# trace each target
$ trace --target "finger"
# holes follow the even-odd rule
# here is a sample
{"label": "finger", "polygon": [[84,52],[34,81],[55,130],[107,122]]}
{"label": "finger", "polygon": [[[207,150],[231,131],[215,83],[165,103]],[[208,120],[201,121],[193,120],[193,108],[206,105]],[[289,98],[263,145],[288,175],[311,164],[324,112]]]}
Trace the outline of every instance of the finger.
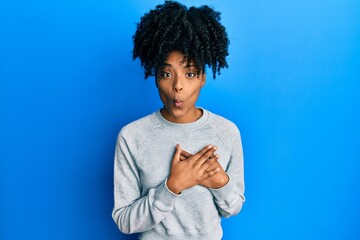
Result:
{"label": "finger", "polygon": [[191,157],[193,155],[188,152],[184,150],[182,150],[181,155],[182,155],[187,158]]}
{"label": "finger", "polygon": [[215,155],[206,161],[201,165],[200,171],[209,172],[213,170],[218,167],[221,167],[221,165],[217,162],[220,156],[216,154],[217,155]]}
{"label": "finger", "polygon": [[187,158],[188,157],[182,156],[184,155],[180,154],[180,161],[186,160]]}
{"label": "finger", "polygon": [[202,165],[207,161],[212,158],[210,157],[213,155],[217,148],[215,147],[210,148],[207,152],[206,152],[196,161],[196,165],[200,167]]}
{"label": "finger", "polygon": [[222,167],[217,160],[216,162],[215,162],[208,167],[204,172],[206,172],[206,173],[211,171],[217,168],[220,168],[220,171],[224,171]]}
{"label": "finger", "polygon": [[180,158],[181,153],[182,149],[181,151],[181,147],[178,143],[176,146],[176,148],[173,158],[173,162],[177,162],[181,161]]}
{"label": "finger", "polygon": [[181,161],[185,160],[193,155],[189,153],[184,150],[181,151],[180,159]]}
{"label": "finger", "polygon": [[206,146],[198,152],[191,157],[191,159],[193,159],[195,161],[202,157],[205,153],[212,149],[213,146],[212,145],[208,145]]}
{"label": "finger", "polygon": [[217,168],[209,172],[204,174],[204,179],[206,179],[211,177],[220,172],[220,168]]}

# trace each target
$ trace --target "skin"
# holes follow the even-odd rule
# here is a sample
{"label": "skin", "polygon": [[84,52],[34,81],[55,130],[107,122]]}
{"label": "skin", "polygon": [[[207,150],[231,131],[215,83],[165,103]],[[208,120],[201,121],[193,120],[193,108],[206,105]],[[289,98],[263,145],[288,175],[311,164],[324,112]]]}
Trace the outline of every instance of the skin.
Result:
{"label": "skin", "polygon": [[[163,68],[159,69],[156,78],[156,83],[159,93],[160,98],[163,103],[164,107],[161,111],[162,116],[168,121],[176,123],[190,123],[199,119],[202,115],[202,110],[198,109],[195,105],[200,93],[201,88],[203,87],[206,81],[206,74],[196,68],[193,61],[187,61],[183,54],[177,51],[169,52]],[[217,147],[208,145],[195,154],[191,154],[182,149],[178,143],[172,161],[170,172],[167,183],[169,190],[177,194],[181,193],[184,190],[192,187],[198,185],[209,188],[219,188],[225,185],[229,180],[227,175],[219,163],[218,164],[219,155],[215,154]]]}
{"label": "skin", "polygon": [[206,75],[201,71],[199,75],[197,70],[192,61],[188,62],[180,52],[174,51],[169,54],[164,64],[164,67],[158,71],[156,82],[160,97],[165,107],[161,111],[162,116],[169,121],[176,123],[185,123],[194,122],[202,116],[202,111],[196,108],[195,104],[198,98],[201,89],[204,85],[206,81]]}
{"label": "skin", "polygon": [[[209,166],[206,170],[205,173],[210,173],[215,170],[218,174],[209,177],[201,181],[199,184],[200,185],[207,188],[214,188],[212,189],[220,188],[227,184],[229,180],[229,178],[227,174],[226,174],[224,170],[219,163],[218,160],[221,157],[217,154],[213,154],[208,161],[209,161],[214,158],[214,162],[211,164]],[[182,150],[180,158],[181,160],[185,160],[193,156],[193,155],[189,153],[184,150]],[[217,148],[216,146],[212,147],[216,150]]]}

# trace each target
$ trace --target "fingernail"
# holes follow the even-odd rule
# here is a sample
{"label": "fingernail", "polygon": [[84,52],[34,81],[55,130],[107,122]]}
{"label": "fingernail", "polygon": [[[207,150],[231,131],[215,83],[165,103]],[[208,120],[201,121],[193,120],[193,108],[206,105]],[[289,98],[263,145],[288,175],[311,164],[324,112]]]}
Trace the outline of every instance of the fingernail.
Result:
{"label": "fingernail", "polygon": [[208,149],[212,148],[212,145],[208,145],[207,147]]}
{"label": "fingernail", "polygon": [[215,150],[217,150],[217,147],[215,146],[212,148]]}

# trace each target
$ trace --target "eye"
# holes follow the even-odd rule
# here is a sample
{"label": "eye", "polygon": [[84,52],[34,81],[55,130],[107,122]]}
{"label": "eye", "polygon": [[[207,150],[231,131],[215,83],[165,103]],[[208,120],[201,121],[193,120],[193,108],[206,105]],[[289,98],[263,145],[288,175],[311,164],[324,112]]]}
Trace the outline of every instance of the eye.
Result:
{"label": "eye", "polygon": [[159,75],[160,79],[169,78],[173,77],[171,76],[173,75],[169,72],[167,72],[161,71]]}
{"label": "eye", "polygon": [[186,73],[186,77],[189,78],[193,78],[197,75],[193,72],[188,72],[190,73]]}

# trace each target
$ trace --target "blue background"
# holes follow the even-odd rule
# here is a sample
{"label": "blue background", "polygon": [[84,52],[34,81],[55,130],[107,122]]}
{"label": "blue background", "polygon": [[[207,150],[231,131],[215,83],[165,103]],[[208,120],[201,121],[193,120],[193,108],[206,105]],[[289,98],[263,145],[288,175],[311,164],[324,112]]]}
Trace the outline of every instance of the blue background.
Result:
{"label": "blue background", "polygon": [[[225,239],[360,239],[360,126],[360,2],[356,0],[301,0],[202,1],[182,1],[187,5],[209,4],[222,13],[222,22],[227,28],[231,43],[229,61],[230,68],[223,71],[221,76],[212,81],[211,73],[201,94],[198,104],[235,122],[241,130],[245,157],[246,201],[241,214],[223,221]],[[14,0],[0,2],[0,188],[0,239],[136,239],[119,233],[111,217],[113,202],[113,156],[117,134],[123,125],[161,108],[153,78],[144,81],[139,61],[131,61],[132,35],[141,16],[162,1],[78,0]]]}

